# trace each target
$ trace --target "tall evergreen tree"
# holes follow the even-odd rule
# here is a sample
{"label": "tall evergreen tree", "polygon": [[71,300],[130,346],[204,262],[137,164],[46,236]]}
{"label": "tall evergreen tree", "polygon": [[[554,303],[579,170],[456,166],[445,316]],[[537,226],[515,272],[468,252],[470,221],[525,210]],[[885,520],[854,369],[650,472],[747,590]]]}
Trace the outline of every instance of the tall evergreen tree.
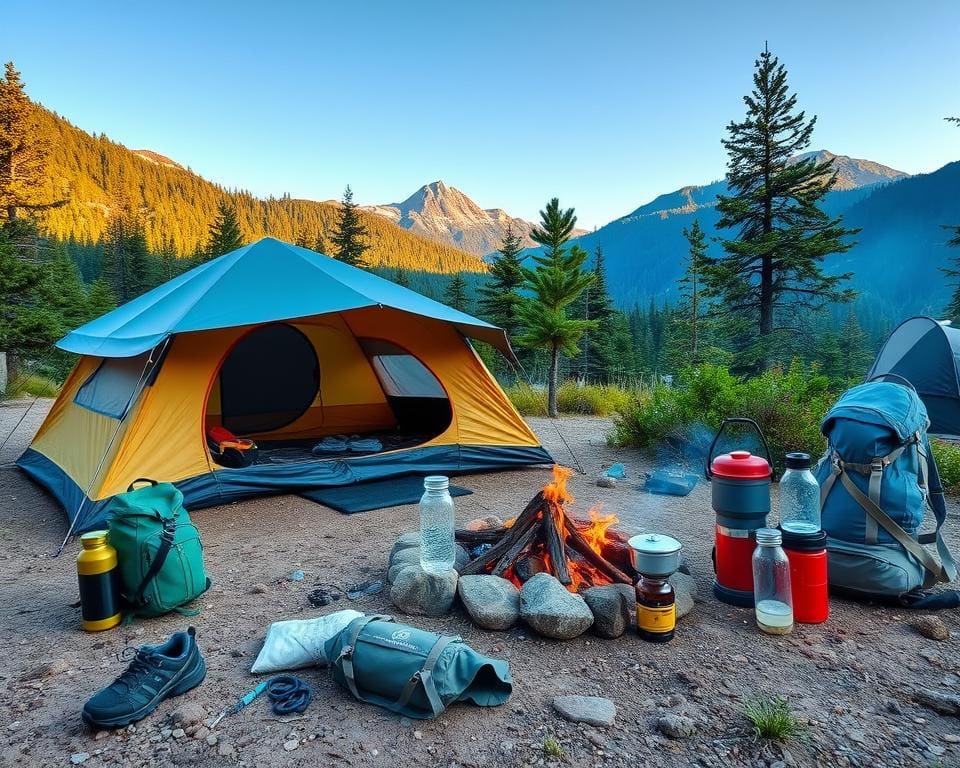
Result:
{"label": "tall evergreen tree", "polygon": [[99,278],[91,285],[87,295],[86,306],[87,320],[92,320],[110,311],[115,308],[117,304],[115,296],[111,290],[106,280]]}
{"label": "tall evergreen tree", "polygon": [[317,252],[326,255],[330,255],[330,245],[323,232],[321,230],[317,235],[313,248]]}
{"label": "tall evergreen tree", "polygon": [[394,275],[393,282],[403,287],[409,287],[410,285],[409,276],[406,270],[401,267],[396,267]]}
{"label": "tall evergreen tree", "polygon": [[23,83],[12,62],[7,62],[4,75],[0,80],[0,216],[10,220],[17,218],[19,211],[35,212],[61,205],[66,202],[65,198],[51,200],[47,193],[47,162],[50,149],[49,139],[41,132],[37,119],[36,108],[26,96]]}
{"label": "tall evergreen tree", "polygon": [[333,235],[331,239],[333,250],[333,256],[337,259],[353,266],[364,267],[368,266],[364,257],[365,252],[371,247],[365,239],[368,233],[366,228],[361,221],[358,206],[353,200],[353,193],[351,188],[348,184],[344,192]]}
{"label": "tall evergreen tree", "polygon": [[468,311],[469,300],[467,294],[467,284],[461,273],[455,273],[448,284],[444,296],[444,302],[449,306],[462,312]]}
{"label": "tall evergreen tree", "polygon": [[594,253],[593,282],[584,289],[571,314],[587,321],[594,321],[595,328],[585,330],[579,346],[581,351],[576,364],[580,377],[588,381],[606,382],[618,366],[616,362],[617,352],[615,346],[615,310],[607,287],[603,248],[598,242]]}
{"label": "tall evergreen tree", "polygon": [[244,238],[240,227],[236,208],[229,200],[224,198],[218,202],[218,212],[216,217],[209,227],[209,236],[206,251],[206,258],[210,260],[230,252],[244,245]]}
{"label": "tall evergreen tree", "polygon": [[709,262],[705,234],[697,218],[689,228],[684,228],[682,232],[688,244],[687,264],[684,273],[678,282],[680,300],[676,312],[677,340],[682,341],[684,349],[677,349],[685,362],[696,364],[701,362],[701,348],[703,325],[703,277]]}
{"label": "tall evergreen tree", "polygon": [[505,330],[509,337],[515,335],[519,327],[518,307],[521,301],[519,290],[524,285],[524,278],[520,254],[523,249],[522,239],[510,223],[507,228],[502,242],[490,266],[490,279],[479,287],[480,298],[479,303],[480,307],[489,321]]}
{"label": "tall evergreen tree", "polygon": [[766,49],[755,63],[752,92],[743,98],[748,111],[743,122],[732,122],[727,126],[728,137],[722,142],[728,153],[727,184],[732,194],[718,196],[719,228],[736,230],[736,237],[722,242],[727,255],[709,267],[705,275],[711,295],[723,298],[727,310],[751,318],[755,343],[742,362],[753,368],[765,366],[771,359],[774,333],[790,330],[777,315],[817,306],[829,301],[850,301],[854,292],[843,287],[850,274],[831,275],[822,270],[825,257],[848,250],[855,244],[844,238],[857,232],[843,227],[841,219],[828,216],[819,206],[837,178],[831,161],[820,163],[813,158],[795,160],[795,156],[808,147],[816,121],[796,109],[796,95],[789,94],[786,68]]}
{"label": "tall evergreen tree", "polygon": [[535,257],[536,269],[523,268],[526,285],[532,296],[520,304],[520,318],[524,329],[518,340],[524,346],[531,348],[545,348],[549,355],[548,392],[548,415],[553,418],[558,416],[557,394],[561,356],[574,357],[579,353],[578,343],[584,332],[596,327],[595,321],[569,318],[567,311],[596,277],[583,269],[588,253],[577,245],[568,250],[566,246],[576,222],[573,208],[562,210],[556,197],[541,212],[541,223],[531,232],[531,237],[546,248],[545,255]]}
{"label": "tall evergreen tree", "polygon": [[103,246],[103,261],[102,274],[116,298],[122,303],[129,301],[144,292],[149,287],[148,262],[148,252],[144,227],[140,214],[128,203],[122,203],[120,209],[113,214]]}

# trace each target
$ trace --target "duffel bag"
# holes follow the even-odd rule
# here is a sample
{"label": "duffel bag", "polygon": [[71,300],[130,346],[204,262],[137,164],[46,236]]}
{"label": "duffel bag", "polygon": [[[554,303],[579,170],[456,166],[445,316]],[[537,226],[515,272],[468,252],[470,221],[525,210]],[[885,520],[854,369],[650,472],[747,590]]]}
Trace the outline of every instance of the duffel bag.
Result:
{"label": "duffel bag", "polygon": [[391,616],[371,615],[357,618],[326,644],[325,651],[334,679],[360,701],[377,705],[410,718],[433,719],[455,702],[470,702],[479,706],[496,706],[507,701],[513,690],[508,662],[481,655],[456,636],[442,636],[410,626],[396,623]]}

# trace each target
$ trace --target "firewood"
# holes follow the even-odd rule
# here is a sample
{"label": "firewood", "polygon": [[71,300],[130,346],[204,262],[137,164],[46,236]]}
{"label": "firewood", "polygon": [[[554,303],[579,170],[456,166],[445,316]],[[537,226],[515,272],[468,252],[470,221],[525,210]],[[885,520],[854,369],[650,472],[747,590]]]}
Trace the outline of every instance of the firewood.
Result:
{"label": "firewood", "polygon": [[513,562],[513,575],[522,583],[524,583],[538,573],[549,572],[546,563],[542,556],[530,553],[523,553]]}
{"label": "firewood", "polygon": [[551,571],[562,584],[568,585],[572,582],[567,561],[565,545],[557,526],[557,516],[562,513],[552,502],[544,514],[541,524],[541,534],[548,558]]}
{"label": "firewood", "polygon": [[512,567],[521,554],[535,542],[538,532],[543,523],[532,526],[522,535],[516,538],[509,550],[501,557],[490,573],[493,575],[502,577],[507,570]]}
{"label": "firewood", "polygon": [[545,509],[545,504],[541,492],[530,502],[505,535],[486,552],[467,564],[461,571],[461,575],[485,574],[487,567],[497,562],[505,553],[509,551],[515,542],[538,524],[540,515]]}
{"label": "firewood", "polygon": [[581,553],[594,567],[602,572],[613,582],[628,584],[634,583],[629,576],[592,549],[574,525],[567,525],[567,544]]}
{"label": "firewood", "polygon": [[506,527],[498,527],[478,530],[458,529],[455,532],[455,538],[457,542],[474,546],[485,543],[495,543],[501,539],[510,529]]}

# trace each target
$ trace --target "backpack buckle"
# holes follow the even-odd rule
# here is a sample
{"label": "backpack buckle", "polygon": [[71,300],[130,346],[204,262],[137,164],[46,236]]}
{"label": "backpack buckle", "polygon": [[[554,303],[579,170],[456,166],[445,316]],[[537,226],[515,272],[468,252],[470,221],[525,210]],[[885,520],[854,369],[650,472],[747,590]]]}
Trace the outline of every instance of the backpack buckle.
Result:
{"label": "backpack buckle", "polygon": [[872,461],[870,465],[871,469],[871,473],[882,473],[887,465],[887,461],[881,458],[877,458]]}

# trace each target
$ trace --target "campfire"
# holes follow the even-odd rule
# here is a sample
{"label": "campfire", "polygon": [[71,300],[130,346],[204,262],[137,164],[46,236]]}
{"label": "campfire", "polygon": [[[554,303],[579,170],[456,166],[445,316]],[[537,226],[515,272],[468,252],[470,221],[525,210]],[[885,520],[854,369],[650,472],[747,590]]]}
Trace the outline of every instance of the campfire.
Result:
{"label": "campfire", "polygon": [[468,549],[490,543],[490,548],[468,563],[462,571],[462,575],[490,574],[509,579],[518,586],[537,573],[549,572],[573,593],[590,587],[614,583],[634,584],[635,575],[624,536],[612,528],[619,520],[615,515],[604,515],[595,509],[589,509],[587,521],[572,518],[566,508],[574,501],[567,489],[567,481],[573,472],[565,467],[553,466],[553,479],[531,500],[520,514],[502,527],[479,530],[457,530],[456,539]]}

